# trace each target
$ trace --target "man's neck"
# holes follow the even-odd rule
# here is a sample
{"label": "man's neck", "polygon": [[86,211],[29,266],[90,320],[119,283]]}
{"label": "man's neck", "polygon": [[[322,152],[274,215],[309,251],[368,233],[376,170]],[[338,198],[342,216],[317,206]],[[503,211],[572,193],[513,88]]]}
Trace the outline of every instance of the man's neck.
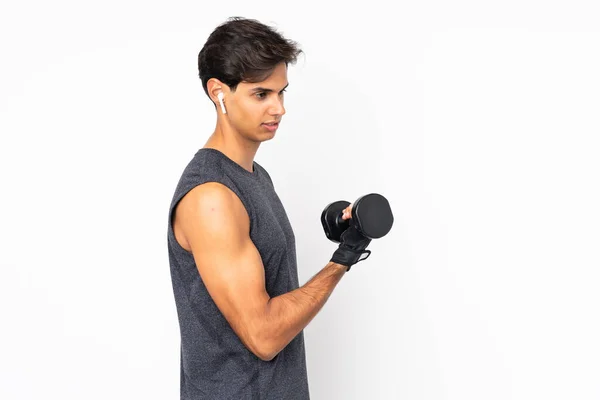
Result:
{"label": "man's neck", "polygon": [[204,148],[212,148],[219,151],[248,171],[253,173],[253,161],[260,144],[258,143],[251,143],[244,142],[234,137],[226,137],[215,131],[210,137],[204,146]]}

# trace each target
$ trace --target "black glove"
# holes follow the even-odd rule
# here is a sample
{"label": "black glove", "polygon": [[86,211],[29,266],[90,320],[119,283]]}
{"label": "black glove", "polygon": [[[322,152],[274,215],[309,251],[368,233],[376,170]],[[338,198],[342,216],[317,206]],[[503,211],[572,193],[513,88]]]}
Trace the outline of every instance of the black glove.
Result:
{"label": "black glove", "polygon": [[[348,266],[347,271],[349,271],[352,265],[364,260],[370,256],[371,252],[370,250],[365,250],[370,243],[372,241],[360,233],[352,223],[341,235],[339,247],[334,253],[330,261],[341,265]],[[368,254],[367,257],[360,259],[363,254]]]}

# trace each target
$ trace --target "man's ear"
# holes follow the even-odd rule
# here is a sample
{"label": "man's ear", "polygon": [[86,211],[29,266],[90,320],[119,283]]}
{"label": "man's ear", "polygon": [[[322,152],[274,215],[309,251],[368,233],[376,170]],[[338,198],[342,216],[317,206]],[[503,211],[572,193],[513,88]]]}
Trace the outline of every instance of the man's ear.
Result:
{"label": "man's ear", "polygon": [[215,106],[219,103],[218,94],[221,92],[223,92],[225,96],[229,91],[227,85],[224,84],[219,80],[215,78],[210,78],[207,83],[207,90],[209,95]]}

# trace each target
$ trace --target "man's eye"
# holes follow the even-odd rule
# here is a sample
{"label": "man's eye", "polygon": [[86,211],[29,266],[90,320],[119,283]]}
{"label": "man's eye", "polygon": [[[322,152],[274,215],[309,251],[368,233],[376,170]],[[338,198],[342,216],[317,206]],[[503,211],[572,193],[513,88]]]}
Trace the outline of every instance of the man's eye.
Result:
{"label": "man's eye", "polygon": [[[260,99],[265,99],[267,97],[267,93],[263,92],[258,92],[260,93],[256,93],[256,96]],[[284,89],[278,94],[283,95],[283,93],[287,91],[287,89]]]}

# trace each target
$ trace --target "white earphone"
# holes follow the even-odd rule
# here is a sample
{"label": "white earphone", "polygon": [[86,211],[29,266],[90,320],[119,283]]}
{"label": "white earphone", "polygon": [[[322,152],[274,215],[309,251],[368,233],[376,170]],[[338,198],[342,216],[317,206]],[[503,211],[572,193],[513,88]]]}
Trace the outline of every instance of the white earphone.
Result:
{"label": "white earphone", "polygon": [[219,100],[219,101],[223,114],[226,114],[226,110],[224,105],[223,100],[224,95],[223,92],[219,92],[217,96]]}

